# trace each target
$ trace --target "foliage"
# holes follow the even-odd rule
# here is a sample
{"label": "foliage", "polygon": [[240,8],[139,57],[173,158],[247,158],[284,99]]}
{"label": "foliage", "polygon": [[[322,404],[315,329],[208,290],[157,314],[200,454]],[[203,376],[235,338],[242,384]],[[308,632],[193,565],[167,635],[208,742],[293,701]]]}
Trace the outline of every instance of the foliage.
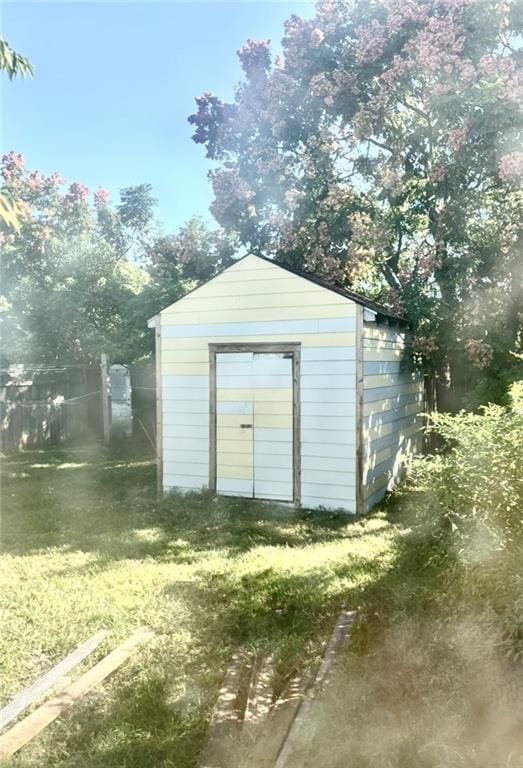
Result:
{"label": "foliage", "polygon": [[[76,181],[65,188],[58,172],[48,176],[26,169],[22,155],[11,152],[3,157],[2,172],[7,188],[24,212],[18,233],[6,229],[0,233],[3,247],[2,282],[2,352],[4,362],[63,362],[97,360],[101,351],[109,351],[115,359],[132,354],[132,339],[127,338],[125,310],[127,302],[142,289],[148,278],[145,272],[127,257],[138,237],[146,235],[152,201],[145,201],[140,190],[139,205],[142,215],[138,225],[129,217],[123,218],[108,205],[107,194],[103,189],[94,193],[94,205],[89,204],[89,189]],[[126,208],[135,197],[135,189],[123,190],[127,198],[121,202]]]}
{"label": "foliage", "polygon": [[35,73],[31,62],[26,58],[12,49],[4,39],[0,37],[0,71],[5,71],[10,81],[16,76],[31,76]]}
{"label": "foliage", "polygon": [[413,473],[414,482],[427,486],[430,509],[425,514],[437,521],[443,520],[450,526],[458,545],[467,556],[487,555],[512,546],[521,539],[523,520],[523,479],[521,473],[523,462],[523,381],[512,385],[510,406],[490,405],[483,407],[479,413],[463,412],[455,416],[441,413],[433,414],[430,428],[442,441],[442,453],[418,460]]}
{"label": "foliage", "polygon": [[17,232],[5,226],[0,232],[3,249],[3,275],[0,311],[3,338],[2,353],[4,363],[93,361],[98,359],[102,351],[109,353],[113,362],[131,362],[151,353],[153,339],[146,320],[231,262],[234,251],[234,240],[219,231],[210,231],[199,220],[191,220],[174,235],[166,236],[159,233],[154,217],[155,202],[150,185],[143,184],[121,190],[119,205],[111,205],[107,191],[99,188],[92,195],[85,185],[75,182],[66,187],[58,172],[48,176],[26,169],[22,155],[12,152],[3,157],[2,172],[8,191],[22,213]]}
{"label": "foliage", "polygon": [[523,168],[518,135],[521,126],[520,5],[514,2],[475,3],[468,0],[385,0],[381,1],[319,0],[315,16],[308,21],[293,15],[286,23],[283,41],[284,57],[271,61],[268,41],[249,41],[238,53],[245,75],[231,104],[208,92],[197,99],[197,111],[188,119],[195,127],[194,140],[206,146],[207,156],[219,165],[210,175],[215,195],[212,211],[221,226],[236,231],[246,248],[320,273],[372,295],[407,315],[416,332],[415,359],[443,373],[449,365],[457,383],[479,379],[481,368],[494,368],[492,350],[497,347],[504,361],[517,344],[521,298],[519,225],[522,201],[518,189]]}
{"label": "foliage", "polygon": [[[0,71],[5,71],[11,81],[16,76],[33,76],[33,67],[29,60],[24,57],[13,50],[3,38],[0,38]],[[6,227],[19,231],[20,225],[20,219],[23,214],[23,212],[16,200],[14,200],[6,188],[2,187],[0,190],[0,220]]]}

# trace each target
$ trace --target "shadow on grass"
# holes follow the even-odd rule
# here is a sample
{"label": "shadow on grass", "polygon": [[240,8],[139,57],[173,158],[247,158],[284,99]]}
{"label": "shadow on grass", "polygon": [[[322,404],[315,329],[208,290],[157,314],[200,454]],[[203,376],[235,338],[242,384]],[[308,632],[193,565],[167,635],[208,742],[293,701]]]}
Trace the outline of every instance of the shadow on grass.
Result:
{"label": "shadow on grass", "polygon": [[4,462],[2,492],[2,551],[13,554],[32,554],[52,547],[97,554],[102,568],[104,562],[149,557],[162,560],[190,561],[199,552],[222,549],[232,556],[259,546],[302,546],[307,543],[322,542],[362,534],[358,519],[341,514],[296,512],[289,507],[243,499],[216,497],[207,492],[184,495],[170,494],[158,502],[155,491],[155,466],[151,461],[135,456],[130,459],[103,451],[96,452],[86,449],[72,452],[27,452]]}

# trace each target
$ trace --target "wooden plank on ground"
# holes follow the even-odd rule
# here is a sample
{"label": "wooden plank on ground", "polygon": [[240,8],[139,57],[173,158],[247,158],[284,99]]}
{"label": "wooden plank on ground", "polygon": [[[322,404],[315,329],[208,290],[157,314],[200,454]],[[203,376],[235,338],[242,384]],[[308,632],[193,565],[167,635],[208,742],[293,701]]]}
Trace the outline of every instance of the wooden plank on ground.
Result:
{"label": "wooden plank on ground", "polygon": [[272,688],[273,664],[273,660],[271,656],[262,656],[257,658],[253,667],[245,710],[245,715],[242,728],[252,735],[268,715],[272,704],[273,693]]}
{"label": "wooden plank on ground", "polygon": [[43,704],[28,716],[14,726],[0,737],[0,758],[10,757],[58,717],[68,707],[117,669],[131,654],[135,647],[149,639],[153,634],[148,628],[140,628],[123,643],[105,657],[93,667],[82,675],[62,692]]}
{"label": "wooden plank on ground", "polygon": [[4,728],[26,708],[37,701],[42,695],[52,688],[69,672],[81,663],[99,644],[107,633],[102,629],[87,640],[30,686],[13,698],[0,712],[0,729]]}
{"label": "wooden plank on ground", "polygon": [[206,742],[198,761],[198,768],[227,768],[227,756],[232,746],[232,742],[239,733],[241,714],[238,707],[242,677],[242,672],[245,666],[245,656],[239,651],[233,655],[226,669],[222,684],[218,694],[217,701],[212,714]]}
{"label": "wooden plank on ground", "polygon": [[300,672],[292,675],[284,689],[274,704],[261,732],[258,737],[250,754],[250,765],[256,768],[273,768],[308,688],[312,681],[313,677],[309,672]]}
{"label": "wooden plank on ground", "polygon": [[290,758],[298,749],[303,735],[304,725],[310,714],[314,701],[314,697],[319,692],[320,688],[330,680],[337,658],[348,642],[356,616],[356,611],[343,611],[339,615],[324,655],[309,692],[301,701],[275,764],[273,768],[285,768]]}

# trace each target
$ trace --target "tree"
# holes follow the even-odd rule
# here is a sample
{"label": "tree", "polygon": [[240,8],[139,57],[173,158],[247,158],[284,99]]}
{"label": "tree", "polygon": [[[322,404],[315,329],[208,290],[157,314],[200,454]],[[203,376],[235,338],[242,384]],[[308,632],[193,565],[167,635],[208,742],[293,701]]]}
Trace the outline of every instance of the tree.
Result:
{"label": "tree", "polygon": [[11,152],[2,158],[2,173],[8,192],[19,200],[24,214],[18,232],[0,226],[0,242],[3,251],[2,292],[0,299],[0,318],[2,333],[2,364],[30,362],[61,363],[98,361],[101,351],[108,352],[114,362],[133,362],[152,353],[153,337],[147,326],[147,319],[232,262],[237,245],[233,237],[208,229],[201,220],[193,219],[172,235],[160,235],[154,217],[154,201],[150,185],[143,184],[121,190],[119,205],[111,205],[107,191],[100,188],[92,194],[85,185],[75,182],[67,186],[57,172],[48,176],[26,168],[22,155]]}
{"label": "tree", "polygon": [[[0,38],[0,71],[5,71],[10,81],[16,76],[33,76],[34,72],[31,62],[27,59],[13,50],[3,38]],[[20,225],[20,219],[24,212],[17,201],[11,197],[7,189],[4,186],[0,191],[0,220],[8,227],[19,231]]]}
{"label": "tree", "polygon": [[237,233],[246,248],[316,272],[367,293],[406,314],[414,328],[414,360],[459,384],[460,376],[499,365],[517,345],[520,332],[521,285],[519,280],[522,154],[519,143],[521,126],[521,4],[499,1],[479,3],[472,0],[385,0],[381,2],[320,0],[313,20],[291,17],[285,24],[284,57],[272,63],[268,41],[249,41],[238,53],[245,76],[230,104],[209,93],[197,98],[197,111],[188,119],[195,127],[194,140],[205,145],[208,157],[219,165],[210,175],[214,191],[213,214],[222,226]]}
{"label": "tree", "polygon": [[35,171],[28,171],[20,154],[12,152],[2,158],[2,174],[9,193],[20,202],[24,215],[17,233],[5,227],[0,233],[3,251],[1,312],[3,362],[90,362],[98,359],[101,351],[109,351],[115,361],[132,359],[136,354],[134,339],[127,334],[127,306],[133,297],[139,294],[149,279],[145,270],[127,256],[134,243],[147,232],[151,217],[152,198],[133,188],[122,191],[122,207],[135,206],[136,221],[130,216],[123,217],[109,205],[107,192],[102,189],[96,191],[91,205],[89,189],[76,181],[66,188],[58,172],[47,176]]}

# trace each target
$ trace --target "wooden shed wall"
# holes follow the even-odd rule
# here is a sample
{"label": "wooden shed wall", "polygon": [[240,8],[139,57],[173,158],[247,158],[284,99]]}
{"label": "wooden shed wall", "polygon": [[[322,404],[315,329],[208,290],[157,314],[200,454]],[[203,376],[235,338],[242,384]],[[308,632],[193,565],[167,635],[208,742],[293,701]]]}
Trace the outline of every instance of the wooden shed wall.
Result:
{"label": "wooden shed wall", "polygon": [[161,364],[163,415],[163,485],[165,489],[197,490],[207,487],[209,474],[209,343],[301,342],[301,502],[304,507],[344,508],[348,511],[356,511],[356,303],[254,256],[248,256],[161,313]]}
{"label": "wooden shed wall", "polygon": [[366,512],[385,495],[386,491],[391,489],[399,478],[406,456],[420,449],[421,443],[422,414],[424,406],[422,377],[417,373],[402,371],[402,362],[406,341],[406,333],[395,327],[365,321],[363,329],[363,423],[362,431],[363,447],[363,508]]}

